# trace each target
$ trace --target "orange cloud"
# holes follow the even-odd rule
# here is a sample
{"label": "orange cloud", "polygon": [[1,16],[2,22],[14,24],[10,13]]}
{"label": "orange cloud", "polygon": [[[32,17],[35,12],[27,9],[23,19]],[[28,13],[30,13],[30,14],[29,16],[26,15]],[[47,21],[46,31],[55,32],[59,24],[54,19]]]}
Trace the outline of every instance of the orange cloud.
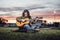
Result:
{"label": "orange cloud", "polygon": [[[55,15],[53,11],[43,12],[32,12],[31,15],[33,17],[40,16],[38,17],[43,17],[43,20],[47,20],[49,23],[49,21],[53,21],[60,22],[60,15],[59,17],[60,13],[60,10],[57,10]],[[7,16],[9,15],[1,16],[0,17],[6,18],[5,19],[9,20],[9,22],[13,22],[13,20],[15,20],[14,23],[16,21],[16,17],[17,17],[21,16],[20,12],[19,14],[13,15]]]}

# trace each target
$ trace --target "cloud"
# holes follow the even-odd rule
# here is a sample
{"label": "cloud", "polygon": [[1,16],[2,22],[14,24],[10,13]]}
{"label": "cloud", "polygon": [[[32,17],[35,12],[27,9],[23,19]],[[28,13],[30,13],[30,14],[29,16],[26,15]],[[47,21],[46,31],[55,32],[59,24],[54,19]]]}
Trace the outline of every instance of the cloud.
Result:
{"label": "cloud", "polygon": [[49,11],[56,10],[60,10],[60,0],[0,0],[0,8],[4,8],[2,9],[0,9],[0,11],[4,11],[2,12],[6,11],[4,12],[8,11],[6,12],[11,11],[20,11],[26,9],[28,9],[34,11]]}

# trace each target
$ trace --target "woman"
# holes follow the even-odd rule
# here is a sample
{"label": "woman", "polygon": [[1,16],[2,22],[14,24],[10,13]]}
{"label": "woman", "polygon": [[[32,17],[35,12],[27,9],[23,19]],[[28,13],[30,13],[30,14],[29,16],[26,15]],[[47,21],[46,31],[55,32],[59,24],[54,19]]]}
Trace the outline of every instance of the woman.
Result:
{"label": "woman", "polygon": [[33,29],[37,26],[33,25],[33,27],[30,23],[31,16],[30,15],[29,11],[28,10],[24,10],[21,17],[17,17],[17,19],[15,20],[20,21],[20,19],[24,18],[28,18],[29,19],[29,23],[27,24],[22,25],[24,26],[19,27],[19,31],[23,31],[27,32],[33,30],[31,31],[35,31]]}

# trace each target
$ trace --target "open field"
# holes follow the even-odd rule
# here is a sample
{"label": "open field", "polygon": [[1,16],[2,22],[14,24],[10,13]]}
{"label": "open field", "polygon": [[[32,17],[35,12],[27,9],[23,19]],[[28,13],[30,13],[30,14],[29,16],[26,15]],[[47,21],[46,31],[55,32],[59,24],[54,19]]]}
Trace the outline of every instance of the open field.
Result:
{"label": "open field", "polygon": [[4,27],[0,27],[0,40],[60,40],[60,30],[56,29],[45,29],[41,28],[39,32],[34,33],[30,33],[18,32],[11,32],[12,29],[17,29],[19,28],[14,28]]}

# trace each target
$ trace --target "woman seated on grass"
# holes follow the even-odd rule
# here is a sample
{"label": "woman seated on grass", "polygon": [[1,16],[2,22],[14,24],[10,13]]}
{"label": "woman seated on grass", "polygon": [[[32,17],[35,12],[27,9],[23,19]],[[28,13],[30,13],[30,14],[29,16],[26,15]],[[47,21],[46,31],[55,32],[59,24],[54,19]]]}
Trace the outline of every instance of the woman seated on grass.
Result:
{"label": "woman seated on grass", "polygon": [[21,17],[17,17],[16,20],[18,21],[22,18],[28,18],[29,19],[29,23],[28,24],[24,24],[21,28],[20,26],[18,31],[29,32],[39,31],[34,29],[37,27],[35,25],[31,25],[31,20],[32,22],[30,14],[28,10],[24,10],[24,12],[23,12]]}

